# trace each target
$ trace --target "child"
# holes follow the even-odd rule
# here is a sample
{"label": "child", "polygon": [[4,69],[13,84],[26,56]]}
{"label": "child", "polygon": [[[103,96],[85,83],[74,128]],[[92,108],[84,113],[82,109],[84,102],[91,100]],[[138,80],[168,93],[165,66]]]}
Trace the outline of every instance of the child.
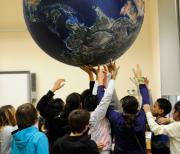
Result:
{"label": "child", "polygon": [[163,134],[168,136],[170,141],[170,153],[172,154],[176,154],[180,153],[180,101],[179,101],[175,104],[174,108],[173,115],[174,122],[173,122],[168,125],[158,125],[155,121],[153,117],[151,112],[150,107],[147,103],[147,105],[144,105],[144,110],[146,114],[148,124],[152,132],[156,135],[158,135]]}
{"label": "child", "polygon": [[111,133],[110,124],[106,117],[105,117],[107,109],[112,100],[112,98],[114,90],[114,81],[116,78],[116,77],[119,67],[117,69],[115,63],[110,63],[115,66],[112,72],[112,78],[107,85],[107,89],[106,87],[105,92],[104,97],[101,97],[104,95],[98,94],[102,91],[104,91],[104,80],[107,76],[106,72],[105,74],[106,68],[103,70],[99,68],[98,69],[98,90],[97,94],[102,96],[98,99],[100,102],[97,107],[97,101],[95,96],[88,97],[86,98],[84,103],[85,107],[91,114],[90,122],[91,126],[89,132],[90,136],[91,134],[91,139],[93,139],[97,144],[101,154],[110,154],[112,142],[111,139],[112,141]]}
{"label": "child", "polygon": [[[106,115],[114,129],[115,143],[114,154],[120,154],[118,153],[128,154],[132,154],[130,153],[137,154],[146,154],[145,132],[145,130],[146,118],[143,110],[136,98],[132,96],[126,96],[120,100],[123,109],[123,113],[122,113],[115,111],[114,107],[110,105],[106,114]],[[149,96],[147,88],[145,84],[144,83],[140,68],[138,65],[137,68],[134,72],[135,77],[138,79],[140,92],[142,96],[143,100],[143,104],[149,103]]]}
{"label": "child", "polygon": [[26,103],[18,107],[18,108],[16,112],[16,118],[17,124],[19,129],[13,132],[12,134],[11,153],[12,154],[49,154],[48,144],[48,140],[45,134],[41,132],[34,126],[36,123],[38,119],[38,115],[37,111],[34,106],[30,103]]}
{"label": "child", "polygon": [[16,129],[17,129],[16,125],[15,114],[15,108],[13,106],[9,105],[5,105],[0,108],[0,154],[10,154],[11,149],[10,149],[11,133]]}
{"label": "child", "polygon": [[88,111],[80,109],[79,109],[72,111],[69,116],[68,119],[71,132],[69,136],[68,134],[63,137],[58,139],[55,143],[53,149],[53,154],[99,154],[96,143],[94,141],[90,140],[88,136],[86,135],[84,135],[88,129],[89,125],[90,113],[89,115]]}
{"label": "child", "polygon": [[52,88],[47,93],[47,94],[42,97],[41,98],[38,103],[37,105],[37,109],[38,109],[40,114],[45,120],[45,126],[47,130],[47,134],[49,142],[49,146],[50,152],[54,143],[58,137],[62,137],[63,136],[67,133],[69,133],[69,128],[67,123],[67,119],[64,116],[64,102],[62,99],[58,98],[53,98],[54,95],[57,90],[61,89],[64,85],[65,80],[63,79],[58,79],[54,84]]}
{"label": "child", "polygon": [[[169,147],[169,140],[168,136],[164,135],[160,135],[154,136],[156,135],[152,134],[151,143],[151,150],[152,154],[159,154],[161,153],[166,154],[170,154]],[[170,102],[166,99],[162,98],[158,98],[160,99],[157,99],[152,108],[152,113],[155,118],[156,116],[156,120],[155,121],[157,122],[159,118],[165,117],[166,115],[170,113],[172,107]]]}

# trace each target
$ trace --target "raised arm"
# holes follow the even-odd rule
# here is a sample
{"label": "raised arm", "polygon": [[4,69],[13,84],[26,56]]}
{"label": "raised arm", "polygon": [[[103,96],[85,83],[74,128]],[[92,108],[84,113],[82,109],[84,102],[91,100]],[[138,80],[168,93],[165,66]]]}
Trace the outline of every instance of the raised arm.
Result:
{"label": "raised arm", "polygon": [[63,87],[64,85],[65,80],[63,79],[58,79],[54,84],[51,90],[49,90],[47,94],[42,97],[41,98],[38,103],[36,109],[37,107],[37,109],[40,113],[41,116],[45,118],[46,118],[50,115],[48,113],[49,109],[48,104],[53,97],[55,92],[56,91]]}
{"label": "raised arm", "polygon": [[87,73],[89,77],[89,89],[92,95],[92,93],[95,82],[92,69],[91,70],[91,66],[83,65],[85,66],[80,67],[83,71]]}
{"label": "raised arm", "polygon": [[150,109],[150,105],[149,104],[145,104],[144,107],[143,107],[146,114],[147,121],[149,126],[151,130],[155,135],[158,135],[162,134],[166,135],[170,137],[174,137],[177,136],[177,132],[178,132],[177,128],[180,127],[180,124],[176,122],[170,123],[172,124],[164,125],[160,125],[156,123],[153,117]]}
{"label": "raised arm", "polygon": [[[116,77],[119,69],[119,67],[116,67],[114,71],[113,72],[112,78],[109,83],[106,90],[105,89],[105,93],[100,103],[92,114],[91,119],[93,121],[97,121],[95,122],[99,121],[105,117],[107,109],[111,101],[114,90],[115,82]],[[102,86],[103,85],[104,77],[104,73],[103,71],[105,70],[100,69],[98,73],[98,80],[99,86]]]}
{"label": "raised arm", "polygon": [[134,77],[136,78],[139,88],[140,93],[142,97],[142,104],[150,104],[150,100],[149,91],[147,87],[147,86],[149,82],[150,81],[146,80],[148,79],[142,76],[142,72],[140,66],[137,64],[135,69],[133,69]]}

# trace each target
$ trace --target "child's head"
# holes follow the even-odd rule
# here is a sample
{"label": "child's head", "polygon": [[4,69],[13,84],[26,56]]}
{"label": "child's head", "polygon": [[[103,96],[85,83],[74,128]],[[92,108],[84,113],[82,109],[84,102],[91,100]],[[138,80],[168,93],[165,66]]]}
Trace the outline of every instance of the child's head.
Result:
{"label": "child's head", "polygon": [[58,115],[58,114],[64,110],[64,101],[63,100],[59,98],[54,98],[56,99],[51,99],[49,102],[48,106],[51,110],[51,114],[53,114],[52,117],[54,117]]}
{"label": "child's head", "polygon": [[175,104],[173,112],[173,119],[176,121],[180,121],[180,101],[179,101]]}
{"label": "child's head", "polygon": [[154,104],[153,103],[152,112],[153,116],[158,117],[162,117],[170,113],[170,112],[172,108],[170,101],[168,101],[168,100],[163,98],[159,98],[159,100],[158,98]]}
{"label": "child's head", "polygon": [[124,97],[119,101],[122,103],[123,113],[124,119],[124,123],[125,127],[132,128],[134,126],[134,122],[135,120],[136,114],[138,111],[139,103],[135,97],[133,96],[129,96],[129,95]]}
{"label": "child's head", "polygon": [[33,125],[37,122],[38,118],[38,114],[36,108],[30,103],[26,103],[21,105],[17,108],[16,115],[16,119],[18,127],[19,128],[21,129],[29,127]]}
{"label": "child's head", "polygon": [[128,96],[123,97],[120,101],[122,105],[123,111],[125,113],[132,114],[136,114],[138,111],[139,103],[135,97],[133,96],[128,95]]}
{"label": "child's head", "polygon": [[69,113],[74,110],[77,109],[81,108],[82,104],[81,106],[81,95],[78,93],[74,92],[74,93],[69,94],[66,99],[65,110],[65,116],[68,117]]}
{"label": "child's head", "polygon": [[6,106],[2,106],[0,109],[0,127],[7,126],[7,125],[14,126],[16,125],[15,112],[15,108],[11,105],[4,105]]}
{"label": "child's head", "polygon": [[91,89],[88,89],[84,90],[81,94],[81,99],[83,103],[84,101],[84,100],[87,96],[92,95],[92,90]]}
{"label": "child's head", "polygon": [[89,95],[85,97],[83,103],[82,101],[83,108],[89,111],[90,112],[94,111],[96,109],[98,102],[97,96],[95,95]]}
{"label": "child's head", "polygon": [[90,113],[87,111],[82,109],[78,109],[73,111],[69,114],[68,120],[71,132],[76,133],[85,133],[87,130],[89,125]]}

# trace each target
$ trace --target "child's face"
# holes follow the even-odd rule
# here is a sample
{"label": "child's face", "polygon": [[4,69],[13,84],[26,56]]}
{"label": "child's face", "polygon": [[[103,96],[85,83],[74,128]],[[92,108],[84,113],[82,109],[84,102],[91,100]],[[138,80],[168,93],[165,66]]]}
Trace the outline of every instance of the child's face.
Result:
{"label": "child's face", "polygon": [[152,109],[152,112],[153,116],[157,117],[162,115],[164,111],[162,111],[164,110],[160,108],[158,102],[155,102],[153,105],[151,111]]}
{"label": "child's face", "polygon": [[179,112],[175,111],[175,109],[173,109],[173,119],[176,121],[180,121],[180,116]]}

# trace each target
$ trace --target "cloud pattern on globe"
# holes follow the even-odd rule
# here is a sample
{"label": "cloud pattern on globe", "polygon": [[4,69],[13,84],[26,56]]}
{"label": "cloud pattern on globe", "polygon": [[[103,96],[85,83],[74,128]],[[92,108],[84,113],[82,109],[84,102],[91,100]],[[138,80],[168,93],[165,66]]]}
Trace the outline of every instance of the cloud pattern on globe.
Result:
{"label": "cloud pattern on globe", "polygon": [[142,26],[144,15],[144,0],[50,0],[24,0],[23,2],[24,16],[27,27],[36,43],[50,56],[64,63],[75,66],[89,65],[90,64],[94,66],[107,63],[111,59],[116,59],[122,55],[132,44],[135,40]]}

